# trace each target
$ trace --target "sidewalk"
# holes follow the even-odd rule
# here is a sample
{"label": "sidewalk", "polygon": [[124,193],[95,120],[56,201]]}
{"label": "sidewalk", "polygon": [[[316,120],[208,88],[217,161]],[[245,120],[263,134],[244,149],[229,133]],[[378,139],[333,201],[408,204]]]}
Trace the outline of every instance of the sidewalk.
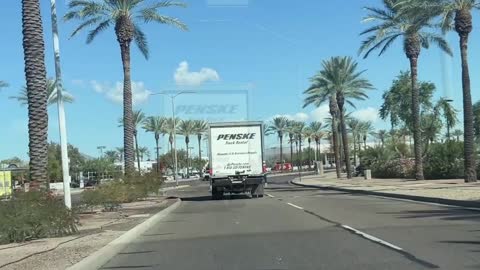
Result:
{"label": "sidewalk", "polygon": [[365,180],[362,178],[355,178],[351,180],[343,179],[336,179],[335,173],[328,173],[321,177],[317,175],[311,176],[304,176],[301,180],[298,178],[291,182],[297,185],[342,191],[348,192],[399,198],[447,204],[469,207],[480,207],[480,183],[464,183],[463,179],[437,180],[426,180],[420,181],[400,179],[379,179]]}

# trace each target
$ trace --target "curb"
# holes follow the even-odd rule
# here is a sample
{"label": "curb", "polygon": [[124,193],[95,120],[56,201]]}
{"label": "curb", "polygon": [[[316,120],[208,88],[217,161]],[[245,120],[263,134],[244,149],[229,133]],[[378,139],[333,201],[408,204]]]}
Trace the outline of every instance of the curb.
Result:
{"label": "curb", "polygon": [[377,196],[400,199],[409,200],[420,202],[432,203],[445,205],[450,206],[470,208],[479,208],[475,210],[480,210],[480,202],[459,200],[447,199],[442,198],[430,197],[411,195],[392,193],[379,192],[375,191],[359,190],[354,190],[346,188],[327,186],[302,184],[293,180],[289,183],[298,186],[321,189],[324,190],[331,190],[338,191],[355,194],[360,194]]}
{"label": "curb", "polygon": [[66,269],[71,270],[81,270],[90,269],[88,270],[100,269],[129,244],[143,233],[151,228],[154,224],[158,222],[166,216],[173,211],[181,204],[181,200],[177,199],[175,203],[164,209],[142,223],[131,229],[111,242],[106,245],[88,256],[79,262]]}
{"label": "curb", "polygon": [[180,186],[168,187],[160,189],[160,191],[164,191],[162,192],[173,190],[185,188],[190,187],[190,185],[178,185]]}

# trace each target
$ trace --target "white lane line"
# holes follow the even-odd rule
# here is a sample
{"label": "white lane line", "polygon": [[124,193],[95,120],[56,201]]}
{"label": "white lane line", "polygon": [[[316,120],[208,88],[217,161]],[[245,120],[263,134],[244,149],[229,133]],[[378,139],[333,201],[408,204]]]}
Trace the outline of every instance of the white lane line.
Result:
{"label": "white lane line", "polygon": [[359,235],[365,238],[378,243],[382,245],[386,246],[399,251],[403,251],[403,249],[395,245],[385,241],[376,237],[360,231],[356,229],[346,225],[341,225],[342,227]]}
{"label": "white lane line", "polygon": [[302,210],[305,209],[301,207],[291,203],[286,203],[289,205],[293,207],[298,209]]}
{"label": "white lane line", "polygon": [[270,194],[265,194],[269,197],[272,198],[276,197]]}

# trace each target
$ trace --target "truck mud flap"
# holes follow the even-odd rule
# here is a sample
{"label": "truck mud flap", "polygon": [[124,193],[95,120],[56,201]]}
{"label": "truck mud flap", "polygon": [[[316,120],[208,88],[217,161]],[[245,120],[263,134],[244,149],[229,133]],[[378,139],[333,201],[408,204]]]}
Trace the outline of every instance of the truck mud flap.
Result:
{"label": "truck mud flap", "polygon": [[254,197],[260,198],[264,196],[264,184],[253,185],[251,192],[252,198],[256,198]]}

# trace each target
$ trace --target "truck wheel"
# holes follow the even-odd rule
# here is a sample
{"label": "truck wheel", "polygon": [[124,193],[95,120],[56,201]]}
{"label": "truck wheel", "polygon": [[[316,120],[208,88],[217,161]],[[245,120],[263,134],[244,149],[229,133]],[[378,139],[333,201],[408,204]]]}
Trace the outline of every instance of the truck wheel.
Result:
{"label": "truck wheel", "polygon": [[222,191],[217,190],[219,189],[213,188],[212,191],[212,200],[219,200],[223,199],[224,192]]}

